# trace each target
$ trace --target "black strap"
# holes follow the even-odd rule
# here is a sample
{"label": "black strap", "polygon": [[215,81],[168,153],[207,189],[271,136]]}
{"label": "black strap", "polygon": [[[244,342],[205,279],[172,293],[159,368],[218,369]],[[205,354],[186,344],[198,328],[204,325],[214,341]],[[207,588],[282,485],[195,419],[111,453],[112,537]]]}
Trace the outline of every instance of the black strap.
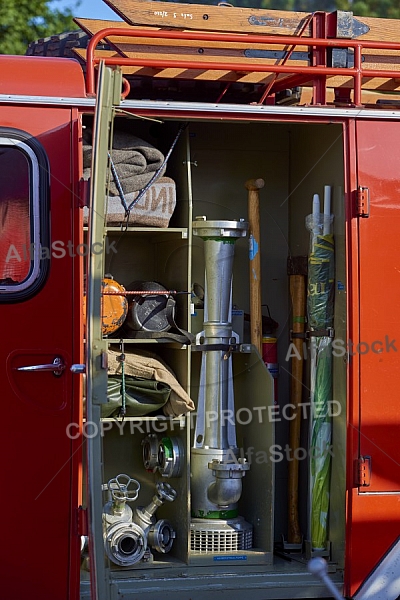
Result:
{"label": "black strap", "polygon": [[237,352],[239,349],[239,344],[201,344],[197,345],[192,345],[192,351],[200,351],[204,352],[213,351],[218,351]]}
{"label": "black strap", "polygon": [[315,330],[311,330],[307,331],[307,337],[328,337],[333,338],[334,336],[334,330],[333,328],[329,328],[327,329]]}
{"label": "black strap", "polygon": [[291,329],[290,334],[290,338],[291,342],[293,339],[304,339],[308,338],[308,333],[306,332],[293,332]]}
{"label": "black strap", "polygon": [[181,344],[191,345],[194,341],[195,337],[191,333],[179,328],[176,326],[176,330],[181,333],[175,333],[170,331],[156,332],[143,331],[131,332],[129,338],[140,339],[154,339],[160,342],[160,343],[174,341]]}
{"label": "black strap", "polygon": [[188,123],[181,124],[177,134],[169,150],[162,163],[158,169],[154,174],[149,182],[139,192],[138,196],[127,206],[126,205],[125,198],[121,198],[126,212],[126,216],[129,217],[129,214],[134,205],[138,203],[143,196],[153,183],[155,182],[162,170],[165,166],[182,132],[188,125]]}
{"label": "black strap", "polygon": [[312,337],[327,337],[334,338],[334,328],[327,328],[329,329],[313,330],[309,330],[305,332],[296,332],[290,331],[290,340],[297,339],[309,339]]}

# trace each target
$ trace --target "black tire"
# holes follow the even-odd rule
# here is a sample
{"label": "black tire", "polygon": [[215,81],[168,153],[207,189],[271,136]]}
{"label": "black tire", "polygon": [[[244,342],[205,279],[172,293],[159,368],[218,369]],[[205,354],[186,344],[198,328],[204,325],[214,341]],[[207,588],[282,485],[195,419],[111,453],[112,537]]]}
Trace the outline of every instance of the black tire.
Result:
{"label": "black tire", "polygon": [[[28,56],[41,56],[56,57],[77,58],[76,54],[73,52],[73,48],[86,48],[89,41],[89,36],[81,30],[77,30],[39,39],[30,43],[25,54]],[[97,47],[100,49],[109,49],[109,46],[104,44]]]}

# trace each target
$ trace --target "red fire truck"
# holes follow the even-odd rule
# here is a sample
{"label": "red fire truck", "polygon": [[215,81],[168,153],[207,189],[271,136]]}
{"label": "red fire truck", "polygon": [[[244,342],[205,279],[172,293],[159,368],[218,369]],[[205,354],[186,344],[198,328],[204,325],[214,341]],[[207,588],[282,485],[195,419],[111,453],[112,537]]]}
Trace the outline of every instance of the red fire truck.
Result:
{"label": "red fire truck", "polygon": [[363,18],[341,11],[310,14],[194,4],[106,0],[123,22],[75,19],[81,30],[32,43],[26,56],[0,56],[0,307],[2,335],[0,367],[3,393],[2,474],[3,524],[1,596],[5,600],[139,599],[210,600],[248,596],[253,600],[330,597],[331,592],[307,570],[310,558],[323,557],[335,589],[348,598],[394,600],[400,596],[400,458],[399,449],[400,321],[398,317],[400,203],[400,24],[394,20]]}

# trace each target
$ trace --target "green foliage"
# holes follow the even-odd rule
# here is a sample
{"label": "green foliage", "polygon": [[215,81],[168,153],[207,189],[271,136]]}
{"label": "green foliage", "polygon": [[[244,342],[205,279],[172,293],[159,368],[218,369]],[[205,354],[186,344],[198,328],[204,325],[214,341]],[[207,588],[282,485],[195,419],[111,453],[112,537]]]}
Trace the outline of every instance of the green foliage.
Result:
{"label": "green foliage", "polygon": [[355,15],[376,17],[397,19],[400,18],[400,6],[398,0],[336,0],[337,8],[346,11],[352,11]]}
{"label": "green foliage", "polygon": [[[72,18],[80,3],[80,0],[71,0],[71,5],[69,9],[59,10],[53,6],[58,0],[4,0],[0,0],[0,54],[25,54],[28,44],[33,40],[80,28],[73,23]],[[319,10],[330,12],[338,9],[346,11],[352,11],[355,15],[397,19],[400,19],[400,9],[399,0],[226,0],[234,6],[241,7],[308,12]],[[211,4],[218,4],[217,0],[194,0],[194,3]],[[184,0],[189,4],[190,0]]]}
{"label": "green foliage", "polygon": [[329,12],[339,9],[339,10],[350,11],[355,15],[385,18],[400,18],[400,5],[398,0],[236,0],[233,6],[243,6],[256,8],[310,12],[321,10]]}
{"label": "green foliage", "polygon": [[71,8],[63,11],[54,9],[50,0],[0,0],[0,54],[25,54],[29,43],[37,39],[76,29],[79,28],[73,23],[72,17],[80,2],[72,3]]}

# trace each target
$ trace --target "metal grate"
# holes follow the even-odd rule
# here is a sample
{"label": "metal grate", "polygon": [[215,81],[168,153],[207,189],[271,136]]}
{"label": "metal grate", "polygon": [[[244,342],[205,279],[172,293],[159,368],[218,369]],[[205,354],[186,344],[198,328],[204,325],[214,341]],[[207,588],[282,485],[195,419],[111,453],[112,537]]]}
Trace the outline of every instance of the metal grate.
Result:
{"label": "metal grate", "polygon": [[241,550],[249,550],[252,546],[252,526],[240,517],[227,521],[216,520],[216,521],[197,519],[192,520],[190,535],[191,551],[203,553],[218,553],[231,552]]}

